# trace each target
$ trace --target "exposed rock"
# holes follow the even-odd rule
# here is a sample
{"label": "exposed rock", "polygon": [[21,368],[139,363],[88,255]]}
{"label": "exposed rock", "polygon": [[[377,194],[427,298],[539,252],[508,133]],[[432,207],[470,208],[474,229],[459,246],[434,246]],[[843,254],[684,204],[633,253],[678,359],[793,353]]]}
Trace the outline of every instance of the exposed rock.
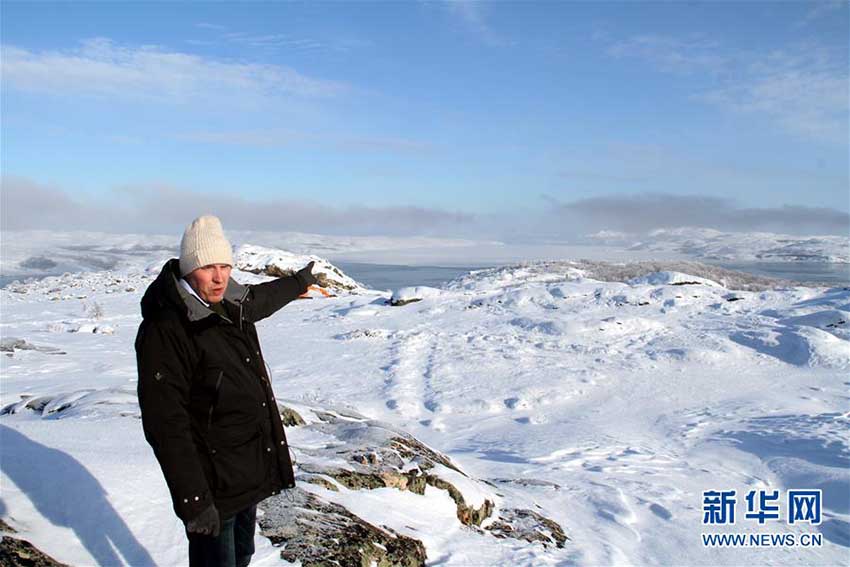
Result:
{"label": "exposed rock", "polygon": [[432,468],[434,463],[438,463],[463,474],[446,456],[439,453],[426,446],[411,436],[405,434],[404,436],[397,436],[390,439],[390,445],[403,457],[412,459],[419,458],[419,466],[424,470]]}
{"label": "exposed rock", "polygon": [[541,542],[545,548],[552,545],[562,549],[568,539],[559,525],[555,522],[531,510],[508,508],[500,510],[498,519],[483,529],[491,532],[495,537],[519,539],[531,542]]}
{"label": "exposed rock", "polygon": [[393,306],[402,306],[428,298],[437,298],[442,292],[438,289],[426,286],[415,286],[413,287],[404,287],[394,291],[388,302]]}
{"label": "exposed rock", "polygon": [[9,525],[1,518],[0,519],[0,532],[15,533],[18,531]]}
{"label": "exposed rock", "polygon": [[334,338],[338,340],[353,340],[363,338],[376,338],[385,339],[390,337],[392,333],[390,331],[382,329],[356,329],[349,332],[336,335]]}
{"label": "exposed rock", "polygon": [[283,425],[288,427],[304,425],[305,423],[304,419],[294,410],[281,404],[277,404]]}
{"label": "exposed rock", "polygon": [[[412,470],[405,473],[389,470],[382,470],[378,472],[367,472],[340,468],[324,467],[308,464],[299,466],[300,471],[331,477],[340,484],[351,490],[383,488],[387,487],[402,490],[408,490],[417,494],[423,495],[428,478],[418,470]],[[314,484],[323,484],[318,481]]]}
{"label": "exposed rock", "polygon": [[392,298],[388,300],[389,304],[393,306],[403,306],[412,303],[417,302],[422,300],[422,298],[418,298],[396,299]]}
{"label": "exposed rock", "polygon": [[482,506],[477,508],[467,504],[461,492],[452,484],[441,478],[431,475],[427,475],[427,483],[437,488],[447,490],[451,498],[455,501],[457,508],[457,517],[462,524],[480,526],[482,522],[490,516],[494,508],[494,503],[490,500],[485,500]]}
{"label": "exposed rock", "polygon": [[17,413],[25,408],[36,412],[37,413],[43,413],[44,409],[53,398],[49,396],[22,396],[22,401],[9,404],[0,409],[0,415],[3,415]]}
{"label": "exposed rock", "polygon": [[67,354],[59,348],[47,346],[38,346],[30,343],[23,339],[12,337],[7,337],[0,340],[0,352],[14,353],[15,350],[32,350],[49,354]]}
{"label": "exposed rock", "polygon": [[320,475],[314,475],[306,474],[300,476],[298,480],[303,480],[306,482],[320,486],[332,491],[338,492],[339,490],[338,486],[333,482],[327,479]]}
{"label": "exposed rock", "polygon": [[3,534],[0,538],[0,566],[7,567],[68,567],[64,564],[60,563],[36,548],[30,543],[24,540],[11,537]]}
{"label": "exposed rock", "polygon": [[554,490],[560,490],[561,486],[553,482],[544,480],[529,478],[498,478],[496,479],[491,479],[495,482],[502,484],[516,484],[521,486],[546,488]]}
{"label": "exposed rock", "polygon": [[261,533],[276,545],[285,544],[281,551],[281,558],[291,562],[299,561],[305,567],[355,566],[402,567],[417,567],[425,565],[426,553],[422,542],[397,533],[388,528],[379,528],[359,518],[340,505],[323,501],[313,494],[297,488],[268,499],[259,504],[264,513],[259,519]]}

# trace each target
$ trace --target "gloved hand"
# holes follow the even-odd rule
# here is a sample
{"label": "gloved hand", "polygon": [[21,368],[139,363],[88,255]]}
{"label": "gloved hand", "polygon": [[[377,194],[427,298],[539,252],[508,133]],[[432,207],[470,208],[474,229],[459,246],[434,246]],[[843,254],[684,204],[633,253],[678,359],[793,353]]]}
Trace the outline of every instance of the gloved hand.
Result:
{"label": "gloved hand", "polygon": [[306,266],[297,272],[296,272],[295,276],[301,281],[302,285],[306,288],[317,283],[317,279],[311,272],[315,262],[311,260]]}
{"label": "gloved hand", "polygon": [[196,517],[188,522],[187,527],[188,532],[217,537],[220,532],[220,520],[218,511],[214,504],[210,504],[207,508]]}

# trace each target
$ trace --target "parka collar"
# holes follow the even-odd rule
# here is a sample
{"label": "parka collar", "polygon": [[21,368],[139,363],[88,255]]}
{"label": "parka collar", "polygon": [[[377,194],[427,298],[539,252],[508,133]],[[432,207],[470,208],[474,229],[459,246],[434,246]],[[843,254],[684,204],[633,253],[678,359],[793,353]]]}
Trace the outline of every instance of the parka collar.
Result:
{"label": "parka collar", "polygon": [[[166,262],[158,278],[149,288],[142,300],[142,308],[143,318],[156,305],[163,306],[167,301],[184,312],[190,322],[199,321],[217,313],[202,303],[192,294],[179,284],[179,260],[175,258]],[[237,282],[231,277],[228,282],[223,300],[238,306],[243,302],[250,288]]]}

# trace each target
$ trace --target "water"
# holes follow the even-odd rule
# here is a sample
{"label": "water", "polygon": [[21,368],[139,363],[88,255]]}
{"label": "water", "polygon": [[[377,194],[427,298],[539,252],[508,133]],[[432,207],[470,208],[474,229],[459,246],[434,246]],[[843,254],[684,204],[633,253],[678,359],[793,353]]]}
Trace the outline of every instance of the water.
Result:
{"label": "water", "polygon": [[850,285],[850,264],[838,264],[814,262],[743,262],[733,263],[721,262],[711,263],[724,268],[749,273],[754,275],[785,279],[800,282],[811,282],[826,283],[834,285]]}
{"label": "water", "polygon": [[338,262],[334,263],[345,273],[357,281],[373,289],[385,290],[411,286],[421,286],[438,287],[442,284],[475,269],[481,269],[481,267],[453,267],[392,265],[357,263]]}
{"label": "water", "polygon": [[[340,262],[336,264],[347,274],[356,280],[374,289],[396,289],[402,287],[419,285],[436,287],[466,273],[471,270],[482,269],[484,266],[468,267],[452,267],[385,265]],[[850,264],[836,264],[805,262],[740,262],[738,263],[715,263],[720,267],[752,274],[801,282],[812,282],[833,285],[850,285]]]}

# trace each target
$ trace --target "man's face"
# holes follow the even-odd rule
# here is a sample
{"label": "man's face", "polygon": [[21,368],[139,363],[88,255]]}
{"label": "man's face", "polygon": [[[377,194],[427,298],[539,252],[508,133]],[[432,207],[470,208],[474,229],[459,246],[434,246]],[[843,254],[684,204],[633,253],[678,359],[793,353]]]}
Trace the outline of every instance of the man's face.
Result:
{"label": "man's face", "polygon": [[186,275],[185,278],[190,285],[205,302],[212,303],[217,303],[222,301],[228,283],[232,268],[226,264],[213,264],[201,267]]}

